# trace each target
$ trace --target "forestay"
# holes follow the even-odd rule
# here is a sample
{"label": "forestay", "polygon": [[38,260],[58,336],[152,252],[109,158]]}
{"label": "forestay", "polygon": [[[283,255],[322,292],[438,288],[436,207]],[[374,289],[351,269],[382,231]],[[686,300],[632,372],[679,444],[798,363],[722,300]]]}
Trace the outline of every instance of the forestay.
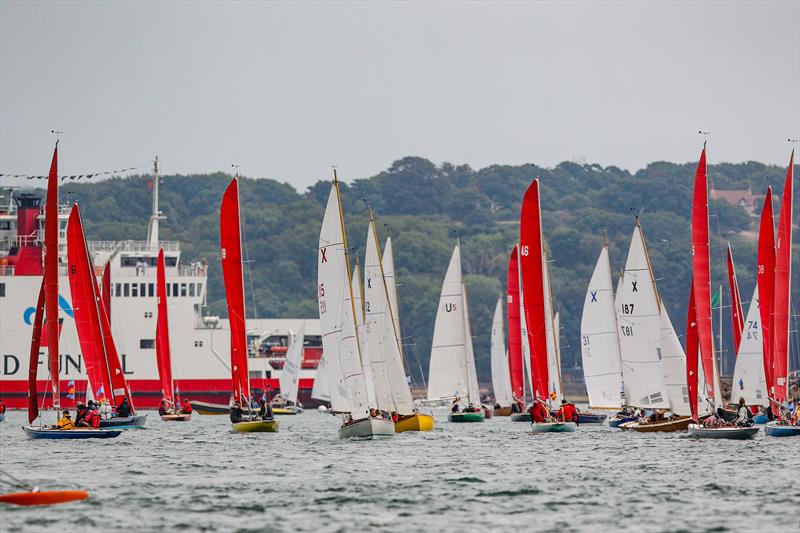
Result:
{"label": "forestay", "polygon": [[557,406],[561,404],[562,397],[561,382],[560,358],[556,334],[557,328],[555,324],[552,299],[548,256],[546,250],[543,249],[542,258],[542,272],[544,301],[547,356],[548,394],[549,399]]}

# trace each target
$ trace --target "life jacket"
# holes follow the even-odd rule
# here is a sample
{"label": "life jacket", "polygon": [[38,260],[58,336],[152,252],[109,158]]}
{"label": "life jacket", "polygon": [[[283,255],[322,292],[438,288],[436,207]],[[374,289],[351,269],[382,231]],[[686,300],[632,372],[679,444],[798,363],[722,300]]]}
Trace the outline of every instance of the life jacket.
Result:
{"label": "life jacket", "polygon": [[190,403],[186,402],[187,403],[184,403],[182,407],[181,412],[185,414],[191,414],[193,409]]}
{"label": "life jacket", "polygon": [[85,420],[90,426],[96,429],[100,427],[100,416],[97,411],[92,409],[86,414]]}
{"label": "life jacket", "polygon": [[543,405],[539,402],[535,402],[530,409],[530,413],[532,421],[538,423],[542,423],[546,421],[547,415],[547,411]]}

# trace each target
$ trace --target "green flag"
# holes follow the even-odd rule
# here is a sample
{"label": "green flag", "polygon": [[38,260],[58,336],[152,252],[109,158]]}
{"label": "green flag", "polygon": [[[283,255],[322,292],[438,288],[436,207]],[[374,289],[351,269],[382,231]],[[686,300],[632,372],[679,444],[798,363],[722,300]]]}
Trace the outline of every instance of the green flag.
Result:
{"label": "green flag", "polygon": [[712,296],[711,305],[712,308],[718,307],[721,305],[722,295],[722,287],[720,286],[719,290]]}

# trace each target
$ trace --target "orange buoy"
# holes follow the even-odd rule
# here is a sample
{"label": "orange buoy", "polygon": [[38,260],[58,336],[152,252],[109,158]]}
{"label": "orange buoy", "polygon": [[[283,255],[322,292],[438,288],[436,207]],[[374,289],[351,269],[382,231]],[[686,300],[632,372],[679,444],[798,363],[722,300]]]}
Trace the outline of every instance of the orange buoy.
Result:
{"label": "orange buoy", "polygon": [[87,499],[89,496],[87,492],[82,490],[67,490],[63,491],[47,491],[0,494],[0,502],[16,505],[30,506],[35,505],[47,505],[63,503],[80,500]]}

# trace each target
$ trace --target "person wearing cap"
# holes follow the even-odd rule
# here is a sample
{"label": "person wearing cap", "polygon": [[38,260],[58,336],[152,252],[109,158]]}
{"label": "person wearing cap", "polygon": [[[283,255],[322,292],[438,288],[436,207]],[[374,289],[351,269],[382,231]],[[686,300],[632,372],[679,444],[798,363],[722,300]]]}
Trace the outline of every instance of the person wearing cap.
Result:
{"label": "person wearing cap", "polygon": [[578,419],[578,415],[577,410],[574,404],[568,402],[566,399],[562,399],[562,405],[557,413],[557,417],[560,421],[567,422],[573,422],[577,423]]}
{"label": "person wearing cap", "polygon": [[68,410],[64,410],[62,418],[57,422],[56,429],[63,430],[71,430],[75,427]]}
{"label": "person wearing cap", "polygon": [[232,423],[237,423],[243,421],[243,411],[239,402],[235,402],[230,409],[230,419]]}
{"label": "person wearing cap", "polygon": [[119,417],[126,418],[131,416],[131,408],[129,403],[127,397],[124,397],[117,408],[117,416]]}
{"label": "person wearing cap", "polygon": [[546,422],[549,415],[549,413],[545,405],[540,401],[538,400],[533,403],[529,410],[529,413],[531,417],[531,421],[535,423],[542,423]]}
{"label": "person wearing cap", "polygon": [[87,406],[83,402],[78,402],[76,406],[76,417],[74,422],[77,427],[81,422],[83,422],[88,412]]}

